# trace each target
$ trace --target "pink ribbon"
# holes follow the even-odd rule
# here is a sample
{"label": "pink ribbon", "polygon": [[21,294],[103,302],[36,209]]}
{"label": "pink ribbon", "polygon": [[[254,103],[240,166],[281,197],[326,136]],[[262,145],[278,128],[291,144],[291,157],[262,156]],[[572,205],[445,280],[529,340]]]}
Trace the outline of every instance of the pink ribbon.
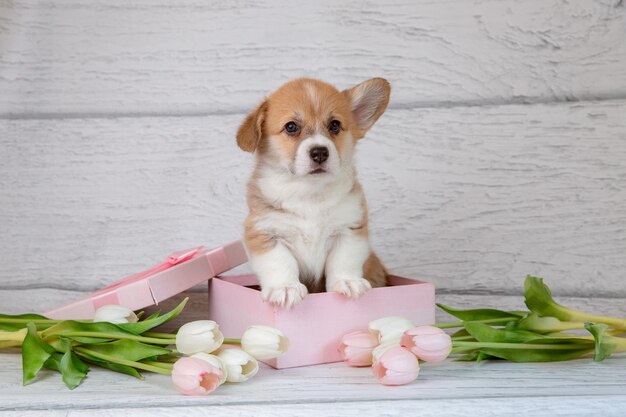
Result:
{"label": "pink ribbon", "polygon": [[146,270],[122,279],[97,291],[92,294],[93,303],[96,308],[106,304],[118,304],[117,293],[108,294],[104,294],[110,291],[121,286],[135,282],[177,265],[195,258],[201,255],[204,249],[203,245],[195,248],[191,249],[174,252],[168,256],[163,262]]}

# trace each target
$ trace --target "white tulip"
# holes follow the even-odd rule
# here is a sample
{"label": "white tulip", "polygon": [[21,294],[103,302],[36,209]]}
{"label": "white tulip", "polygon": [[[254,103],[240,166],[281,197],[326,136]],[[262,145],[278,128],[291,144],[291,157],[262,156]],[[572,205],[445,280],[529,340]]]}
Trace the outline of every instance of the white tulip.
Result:
{"label": "white tulip", "polygon": [[133,311],[125,307],[118,305],[112,304],[104,305],[98,308],[95,312],[93,318],[93,322],[107,322],[117,324],[128,323],[132,322],[133,323],[138,321],[138,318]]}
{"label": "white tulip", "polygon": [[181,326],[176,336],[176,348],[181,354],[190,355],[201,352],[210,353],[216,350],[222,345],[224,338],[216,322],[209,320],[197,320]]}
{"label": "white tulip", "polygon": [[227,368],[227,382],[243,382],[253,377],[258,372],[259,366],[257,360],[245,351],[235,348],[228,348],[220,350],[217,356],[220,358]]}
{"label": "white tulip", "polygon": [[208,354],[203,352],[192,354],[191,357],[200,359],[205,361],[209,363],[213,366],[221,371],[223,376],[222,376],[220,384],[223,384],[227,379],[228,372],[227,368],[222,360],[217,356],[212,354]]}
{"label": "white tulip", "polygon": [[388,350],[395,347],[399,347],[402,345],[398,342],[386,342],[388,343],[381,344],[374,348],[372,352],[372,362],[375,363],[379,361],[381,356]]}
{"label": "white tulip", "polygon": [[289,341],[285,335],[279,330],[270,326],[254,325],[248,328],[244,333],[241,339],[241,343],[242,349],[257,359],[262,360],[275,358],[285,353],[288,349]]}
{"label": "white tulip", "polygon": [[414,324],[409,320],[403,317],[397,316],[389,316],[370,322],[368,328],[370,332],[378,337],[380,344],[395,342],[399,343],[402,336],[405,331],[413,328]]}

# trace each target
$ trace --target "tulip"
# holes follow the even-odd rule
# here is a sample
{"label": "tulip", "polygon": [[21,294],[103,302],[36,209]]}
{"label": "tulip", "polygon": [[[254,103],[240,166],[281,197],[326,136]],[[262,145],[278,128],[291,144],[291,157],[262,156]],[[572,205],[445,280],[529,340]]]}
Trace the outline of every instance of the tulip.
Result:
{"label": "tulip", "polygon": [[257,360],[245,351],[235,348],[226,348],[220,350],[217,355],[219,359],[223,362],[227,370],[227,382],[243,382],[253,377],[258,372],[259,366]]}
{"label": "tulip", "polygon": [[255,358],[261,360],[271,359],[282,355],[287,351],[289,342],[286,336],[279,330],[272,327],[260,325],[252,325],[244,333],[241,339],[241,348]]}
{"label": "tulip", "polygon": [[442,361],[448,357],[452,348],[452,344],[451,337],[441,329],[431,326],[419,326],[405,332],[401,340],[401,345],[407,348],[420,359],[427,362],[438,362]]}
{"label": "tulip", "polygon": [[205,395],[215,390],[221,383],[223,376],[222,372],[207,361],[192,357],[183,357],[174,363],[171,376],[177,390],[185,395]]}
{"label": "tulip", "polygon": [[119,305],[111,304],[100,306],[95,312],[93,318],[93,322],[107,322],[117,324],[130,323],[134,323],[138,321],[138,318],[133,311],[125,307]]}
{"label": "tulip", "polygon": [[368,328],[371,333],[378,337],[379,343],[383,344],[391,342],[399,342],[404,332],[405,331],[414,327],[413,323],[409,320],[403,317],[395,316],[389,316],[370,322]]}
{"label": "tulip", "polygon": [[225,365],[220,358],[215,355],[201,352],[192,355],[189,357],[200,359],[206,361],[214,367],[218,369],[222,372],[222,376],[220,384],[223,384],[227,379],[227,369]]}
{"label": "tulip", "polygon": [[176,335],[176,347],[179,352],[187,355],[191,355],[200,352],[210,353],[216,350],[222,345],[224,338],[216,322],[209,320],[198,320],[186,324],[180,327]]}
{"label": "tulip", "polygon": [[375,362],[372,369],[374,375],[383,385],[402,385],[407,384],[417,379],[419,372],[419,363],[415,355],[405,348],[396,346],[389,349],[384,352],[378,361]]}
{"label": "tulip", "polygon": [[395,347],[401,347],[400,343],[398,342],[390,342],[382,344],[381,344],[374,348],[372,352],[372,360],[373,364],[374,364],[379,361],[383,354],[388,350]]}
{"label": "tulip", "polygon": [[348,365],[357,367],[362,366],[370,366],[372,363],[372,352],[377,345],[378,347],[378,337],[366,330],[360,330],[344,335],[341,340],[338,350],[344,360]]}

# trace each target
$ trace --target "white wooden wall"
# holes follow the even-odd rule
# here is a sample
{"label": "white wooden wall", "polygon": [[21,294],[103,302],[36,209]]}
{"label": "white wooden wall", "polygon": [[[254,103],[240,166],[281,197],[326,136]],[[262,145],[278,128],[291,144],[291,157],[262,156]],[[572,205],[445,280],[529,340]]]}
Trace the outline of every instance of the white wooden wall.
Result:
{"label": "white wooden wall", "polygon": [[[253,160],[236,147],[233,134],[245,115],[265,94],[291,78],[305,75],[321,78],[344,88],[376,75],[389,79],[393,87],[390,108],[359,147],[360,175],[369,200],[374,244],[389,268],[400,274],[434,281],[440,293],[519,294],[525,274],[542,274],[561,295],[626,297],[626,8],[622,0],[528,0],[268,1],[62,0],[0,1],[0,292],[39,289],[88,291],[157,262],[170,251],[200,244],[214,246],[239,238],[245,213],[244,186]],[[25,308],[0,297],[0,310]]]}

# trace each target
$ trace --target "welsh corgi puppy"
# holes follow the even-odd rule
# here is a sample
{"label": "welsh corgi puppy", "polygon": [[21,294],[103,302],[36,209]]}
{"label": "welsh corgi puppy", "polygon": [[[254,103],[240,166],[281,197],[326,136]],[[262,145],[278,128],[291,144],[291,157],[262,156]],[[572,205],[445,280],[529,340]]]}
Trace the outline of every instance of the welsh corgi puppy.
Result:
{"label": "welsh corgi puppy", "polygon": [[331,85],[315,79],[301,78],[287,83],[274,92],[248,115],[238,129],[236,140],[241,149],[255,154],[255,164],[247,189],[247,201],[249,212],[244,224],[244,241],[253,270],[258,276],[264,301],[289,309],[302,300],[308,292],[334,291],[355,299],[372,288],[386,285],[387,271],[370,246],[368,231],[368,212],[365,196],[356,176],[354,161],[355,145],[385,111],[390,98],[390,84],[383,78],[373,78],[344,91],[339,91]]}

